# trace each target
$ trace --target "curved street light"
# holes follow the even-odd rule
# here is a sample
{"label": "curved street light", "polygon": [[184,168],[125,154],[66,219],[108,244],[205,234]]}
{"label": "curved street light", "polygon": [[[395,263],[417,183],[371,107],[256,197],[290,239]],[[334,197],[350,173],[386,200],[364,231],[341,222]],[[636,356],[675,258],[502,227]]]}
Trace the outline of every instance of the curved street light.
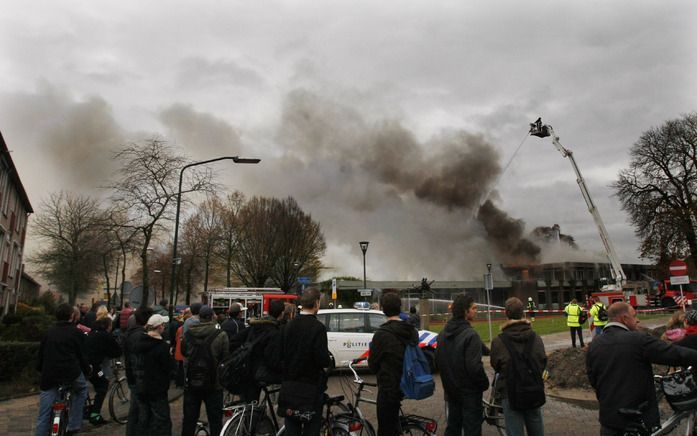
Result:
{"label": "curved street light", "polygon": [[223,160],[231,160],[237,164],[258,164],[262,159],[254,158],[242,158],[238,156],[226,156],[213,159],[191,163],[184,166],[180,172],[177,196],[177,205],[175,218],[175,222],[173,246],[173,251],[172,268],[170,284],[170,309],[169,311],[170,319],[172,318],[175,304],[174,299],[174,294],[176,287],[176,275],[177,265],[181,264],[181,259],[177,257],[178,232],[182,189],[182,183],[184,170],[191,167],[215,162]]}

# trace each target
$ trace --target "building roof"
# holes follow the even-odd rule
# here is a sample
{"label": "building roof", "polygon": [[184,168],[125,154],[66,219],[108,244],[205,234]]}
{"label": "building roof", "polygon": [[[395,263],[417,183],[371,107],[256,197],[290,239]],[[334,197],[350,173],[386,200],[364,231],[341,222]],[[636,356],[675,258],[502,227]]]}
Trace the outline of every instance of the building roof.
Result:
{"label": "building roof", "polygon": [[11,157],[11,154],[5,142],[1,132],[0,133],[0,154],[5,159],[8,164],[9,170],[9,175],[16,188],[18,194],[28,213],[32,213],[34,212],[26,192],[22,184],[16,168]]}

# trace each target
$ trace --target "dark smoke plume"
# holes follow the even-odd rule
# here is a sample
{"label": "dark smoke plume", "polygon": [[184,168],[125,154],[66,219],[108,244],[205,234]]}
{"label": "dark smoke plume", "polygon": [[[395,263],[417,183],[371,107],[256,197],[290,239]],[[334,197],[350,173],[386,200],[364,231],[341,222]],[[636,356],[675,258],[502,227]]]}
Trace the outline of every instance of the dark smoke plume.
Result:
{"label": "dark smoke plume", "polygon": [[[371,125],[356,111],[341,105],[333,104],[305,90],[297,90],[289,95],[284,110],[280,139],[292,146],[295,159],[300,151],[308,160],[340,159],[342,172],[349,174],[359,171],[379,181],[386,196],[391,191],[400,196],[413,196],[419,201],[439,206],[451,212],[459,211],[463,222],[475,216],[483,223],[487,239],[502,262],[536,262],[540,250],[534,243],[523,237],[525,223],[511,218],[488,200],[480,211],[479,204],[491,191],[501,171],[498,154],[495,148],[481,136],[462,131],[445,132],[424,143],[419,143],[412,133],[396,121],[384,121]],[[373,195],[377,199],[352,204],[356,210],[365,211],[387,203],[386,197],[381,196],[380,189],[376,187],[366,196]]]}
{"label": "dark smoke plume", "polygon": [[527,263],[537,260],[541,250],[537,245],[522,236],[525,229],[524,223],[522,220],[510,218],[506,213],[495,207],[491,201],[487,200],[479,210],[477,218],[484,226],[487,232],[489,238],[495,245],[499,254],[506,263]]}

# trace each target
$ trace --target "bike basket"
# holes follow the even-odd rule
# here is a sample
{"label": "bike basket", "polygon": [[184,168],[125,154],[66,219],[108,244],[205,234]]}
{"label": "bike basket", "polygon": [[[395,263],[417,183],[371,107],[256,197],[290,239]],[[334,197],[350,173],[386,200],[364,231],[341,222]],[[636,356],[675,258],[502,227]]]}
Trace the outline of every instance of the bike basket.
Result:
{"label": "bike basket", "polygon": [[666,399],[672,408],[677,411],[683,411],[697,409],[697,381],[691,371],[680,371],[663,377],[661,381],[661,386]]}

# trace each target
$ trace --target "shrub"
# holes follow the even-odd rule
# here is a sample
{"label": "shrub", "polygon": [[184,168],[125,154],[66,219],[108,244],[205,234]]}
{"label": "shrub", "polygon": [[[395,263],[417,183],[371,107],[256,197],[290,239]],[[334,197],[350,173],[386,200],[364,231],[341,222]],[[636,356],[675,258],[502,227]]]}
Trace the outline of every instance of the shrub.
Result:
{"label": "shrub", "polygon": [[7,326],[20,323],[23,317],[19,315],[14,313],[7,313],[2,319],[3,324]]}
{"label": "shrub", "polygon": [[0,340],[4,341],[19,342],[23,342],[40,341],[45,333],[55,322],[55,317],[46,315],[31,315],[21,318],[21,322],[7,325],[0,330]]}
{"label": "shrub", "polygon": [[27,304],[21,302],[17,304],[16,310],[16,314],[20,316],[35,315],[43,313],[44,310],[43,307],[31,306]]}
{"label": "shrub", "polygon": [[0,342],[0,378],[0,382],[5,382],[20,379],[31,379],[38,381],[39,374],[36,368],[38,362],[39,342]]}

